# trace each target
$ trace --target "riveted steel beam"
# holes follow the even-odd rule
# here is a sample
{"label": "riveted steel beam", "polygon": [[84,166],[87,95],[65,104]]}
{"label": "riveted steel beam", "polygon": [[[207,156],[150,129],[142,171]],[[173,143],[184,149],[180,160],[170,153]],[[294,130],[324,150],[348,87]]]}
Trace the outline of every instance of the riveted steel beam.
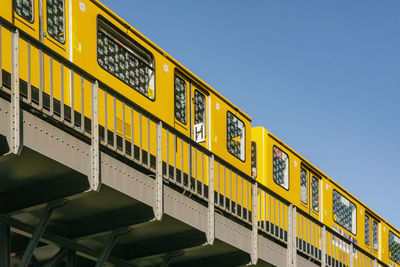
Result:
{"label": "riveted steel beam", "polygon": [[21,142],[21,133],[20,102],[19,69],[19,31],[17,30],[11,33],[11,39],[11,86],[11,143],[10,152],[15,155],[19,155],[22,147]]}
{"label": "riveted steel beam", "polygon": [[209,184],[208,191],[209,189],[208,196],[208,217],[207,238],[207,243],[211,245],[214,243],[215,237],[215,198],[214,193],[215,195],[214,184],[214,156],[212,155],[209,159]]}
{"label": "riveted steel beam", "polygon": [[97,81],[94,83],[92,83],[92,104],[91,137],[91,161],[90,159],[91,166],[89,178],[90,189],[99,192],[101,184],[100,177],[100,161],[99,138],[99,120],[98,115],[99,117],[98,104],[98,83]]}
{"label": "riveted steel beam", "polygon": [[251,262],[253,265],[257,264],[258,258],[258,212],[257,214],[258,208],[258,185],[259,184],[256,183],[252,184],[252,235],[252,241],[251,258]]}
{"label": "riveted steel beam", "polygon": [[155,201],[153,209],[156,220],[161,220],[163,215],[163,179],[162,174],[163,176],[162,165],[162,121],[157,124],[156,132],[157,136],[156,143],[156,150],[157,155],[156,156],[157,158],[155,184]]}

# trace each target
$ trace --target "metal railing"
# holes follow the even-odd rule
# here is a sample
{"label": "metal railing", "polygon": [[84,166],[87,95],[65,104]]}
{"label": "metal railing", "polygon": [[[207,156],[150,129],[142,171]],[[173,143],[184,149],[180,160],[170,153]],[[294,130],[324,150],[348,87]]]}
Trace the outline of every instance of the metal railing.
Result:
{"label": "metal railing", "polygon": [[[0,90],[11,96],[15,124],[13,129],[18,129],[18,113],[20,101],[27,106],[60,123],[90,142],[92,173],[90,179],[91,188],[95,190],[99,188],[99,146],[113,152],[143,167],[153,174],[156,184],[155,217],[161,219],[162,213],[162,184],[167,183],[176,187],[204,202],[208,203],[209,229],[207,237],[210,244],[214,240],[214,207],[253,228],[251,257],[253,263],[257,262],[257,235],[262,233],[278,241],[288,248],[288,266],[295,266],[295,258],[298,252],[325,266],[387,266],[334,231],[321,224],[318,220],[299,210],[290,203],[212,153],[122,96],[112,89],[83,70],[54,53],[43,45],[4,21],[0,21]],[[11,50],[10,63],[4,60]],[[18,138],[14,138],[14,146],[18,147]]]}

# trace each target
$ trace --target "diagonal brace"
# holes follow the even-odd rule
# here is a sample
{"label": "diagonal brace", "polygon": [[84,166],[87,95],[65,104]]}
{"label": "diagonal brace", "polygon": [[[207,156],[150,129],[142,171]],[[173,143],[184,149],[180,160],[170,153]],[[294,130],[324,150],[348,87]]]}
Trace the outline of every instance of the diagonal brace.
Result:
{"label": "diagonal brace", "polygon": [[60,199],[58,200],[52,201],[48,203],[42,216],[39,223],[36,228],[29,242],[19,265],[19,267],[24,267],[28,266],[31,260],[34,251],[37,246],[37,245],[45,230],[50,218],[51,214],[54,209],[65,205],[66,201],[64,199]]}
{"label": "diagonal brace", "polygon": [[53,258],[52,258],[43,265],[43,267],[50,267],[57,266],[68,254],[69,250],[65,248],[61,249],[60,250]]}
{"label": "diagonal brace", "polygon": [[96,267],[102,267],[103,265],[107,260],[109,256],[119,237],[120,236],[129,232],[130,230],[130,228],[124,228],[120,229],[114,230],[111,236],[107,242],[95,266]]}

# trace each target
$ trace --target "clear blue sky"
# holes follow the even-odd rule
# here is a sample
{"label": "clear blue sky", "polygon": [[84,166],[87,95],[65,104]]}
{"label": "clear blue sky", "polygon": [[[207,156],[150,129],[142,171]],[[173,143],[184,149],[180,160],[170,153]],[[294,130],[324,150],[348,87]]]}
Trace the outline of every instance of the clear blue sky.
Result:
{"label": "clear blue sky", "polygon": [[235,0],[209,0],[195,1],[181,0],[159,1],[141,1],[103,0],[105,4],[134,27],[233,102],[253,118],[253,125],[265,127],[334,179],[400,230],[400,7],[400,0],[371,1],[317,0],[292,1],[280,0],[243,1]]}

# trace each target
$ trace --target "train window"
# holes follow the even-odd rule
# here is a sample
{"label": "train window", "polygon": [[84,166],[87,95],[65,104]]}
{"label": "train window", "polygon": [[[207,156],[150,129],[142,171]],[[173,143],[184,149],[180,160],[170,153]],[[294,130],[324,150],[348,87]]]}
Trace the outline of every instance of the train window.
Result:
{"label": "train window", "polygon": [[233,155],[243,161],[245,160],[245,126],[243,122],[238,118],[230,112],[228,110],[227,115],[227,150]]}
{"label": "train window", "polygon": [[255,141],[251,142],[251,160],[252,174],[252,178],[254,178],[254,180],[257,176],[257,145]]}
{"label": "train window", "polygon": [[187,122],[187,100],[186,94],[187,96],[186,89],[186,82],[182,79],[176,75],[175,76],[175,118],[180,122],[184,124],[188,123]]}
{"label": "train window", "polygon": [[313,176],[312,179],[312,208],[317,212],[319,212],[319,179]]}
{"label": "train window", "polygon": [[50,36],[61,43],[65,43],[65,29],[64,6],[64,0],[47,0],[47,31]]}
{"label": "train window", "polygon": [[370,244],[370,220],[368,215],[365,215],[365,244],[369,246]]}
{"label": "train window", "polygon": [[194,93],[194,124],[195,124],[203,123],[205,128],[206,116],[206,99],[204,95],[197,90],[195,90]]}
{"label": "train window", "polygon": [[132,40],[124,37],[108,24],[102,20],[99,20],[99,23],[97,35],[97,58],[100,66],[125,83],[143,95],[152,100],[155,100],[154,77],[154,64],[152,55],[148,51]]}
{"label": "train window", "polygon": [[274,146],[273,149],[273,178],[275,182],[276,183],[281,186],[287,190],[289,189],[289,159],[287,154],[278,148],[278,147]]}
{"label": "train window", "polygon": [[14,7],[15,11],[19,16],[32,23],[34,20],[34,11],[33,13],[34,7],[33,0],[15,0],[14,3]]}
{"label": "train window", "polygon": [[378,250],[378,223],[375,221],[373,221],[372,229],[372,233],[373,247],[375,250]]}
{"label": "train window", "polygon": [[308,204],[308,184],[307,186],[308,180],[308,173],[305,169],[301,168],[300,178],[301,200],[304,204]]}
{"label": "train window", "polygon": [[334,221],[346,229],[354,234],[356,234],[356,206],[345,197],[343,196],[335,190],[333,190],[333,215]]}
{"label": "train window", "polygon": [[389,231],[389,258],[399,264],[400,264],[400,238],[391,231]]}

